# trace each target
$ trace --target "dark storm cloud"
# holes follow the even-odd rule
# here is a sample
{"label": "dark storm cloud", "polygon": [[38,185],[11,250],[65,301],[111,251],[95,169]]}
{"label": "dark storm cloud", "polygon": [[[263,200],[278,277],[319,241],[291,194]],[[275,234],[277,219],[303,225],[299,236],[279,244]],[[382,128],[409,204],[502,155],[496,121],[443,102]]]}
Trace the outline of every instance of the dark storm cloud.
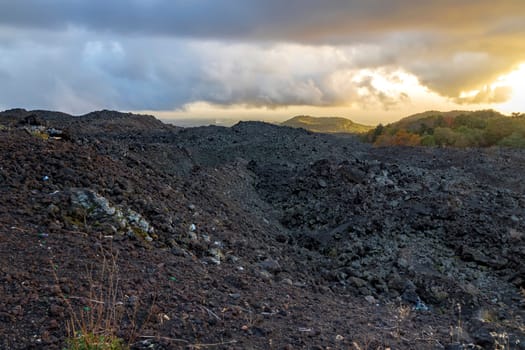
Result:
{"label": "dark storm cloud", "polygon": [[93,0],[89,1],[71,0],[51,0],[47,1],[33,0],[14,1],[6,0],[0,2],[0,23],[8,26],[57,30],[72,26],[78,27],[94,31],[109,31],[122,34],[167,35],[202,37],[225,37],[239,33],[245,33],[251,23],[255,20],[258,13],[257,6],[239,6],[239,1],[209,1],[195,0],[191,1],[181,0],[160,1],[152,0],[119,0],[107,1]]}
{"label": "dark storm cloud", "polygon": [[80,0],[1,0],[0,23],[11,26],[55,29],[70,26],[76,26],[96,31],[110,31],[135,34],[157,34],[206,38],[262,39],[311,42],[333,40],[344,42],[349,39],[358,40],[360,35],[368,36],[389,31],[431,30],[460,31],[479,28],[502,32],[515,31],[516,27],[523,29],[524,6],[522,0],[509,0],[497,2],[485,0],[447,0],[416,2],[409,0],[394,0],[390,1],[376,0],[361,1],[337,0],[264,0],[256,1],[234,0],[116,0],[110,1],[92,0],[88,1]]}
{"label": "dark storm cloud", "polygon": [[90,0],[0,0],[0,76],[4,83],[0,88],[0,104],[38,105],[81,109],[100,106],[124,109],[172,109],[199,100],[226,105],[233,104],[271,107],[302,104],[325,106],[352,102],[369,104],[371,99],[386,108],[407,100],[406,96],[381,90],[371,83],[365,88],[356,76],[358,68],[400,68],[417,76],[422,83],[442,95],[457,99],[461,91],[476,89],[481,91],[475,102],[493,102],[509,95],[483,93],[485,87],[499,75],[509,71],[525,59],[525,7],[522,0],[493,1],[483,0],[448,0],[417,2],[410,0],[378,0],[360,1],[338,0],[271,0],[257,1],[235,0]]}

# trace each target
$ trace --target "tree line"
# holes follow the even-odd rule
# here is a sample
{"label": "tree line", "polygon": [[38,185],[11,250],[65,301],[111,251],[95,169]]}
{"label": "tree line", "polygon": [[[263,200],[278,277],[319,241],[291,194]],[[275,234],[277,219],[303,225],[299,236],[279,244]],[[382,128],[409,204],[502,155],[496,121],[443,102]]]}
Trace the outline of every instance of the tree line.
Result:
{"label": "tree line", "polygon": [[365,135],[365,140],[377,146],[414,146],[457,147],[461,148],[472,147],[486,147],[497,146],[517,148],[525,148],[525,113],[513,113],[510,117],[491,110],[483,111],[467,112],[454,116],[438,113],[421,117],[415,120],[404,120],[384,126],[380,124]]}

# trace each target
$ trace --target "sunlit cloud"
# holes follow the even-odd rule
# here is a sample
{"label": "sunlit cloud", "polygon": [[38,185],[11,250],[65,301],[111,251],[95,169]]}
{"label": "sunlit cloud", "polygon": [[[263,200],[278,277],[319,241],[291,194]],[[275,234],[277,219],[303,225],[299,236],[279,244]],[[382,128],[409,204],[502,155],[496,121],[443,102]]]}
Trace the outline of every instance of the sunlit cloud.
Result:
{"label": "sunlit cloud", "polygon": [[458,98],[454,99],[454,101],[460,104],[475,104],[486,103],[495,104],[502,103],[507,101],[511,98],[512,94],[512,88],[508,86],[497,86],[493,87],[489,86],[485,86],[482,90],[476,90],[468,92],[462,92]]}
{"label": "sunlit cloud", "polygon": [[525,111],[525,63],[522,63],[513,71],[509,74],[501,76],[494,85],[496,87],[503,87],[507,86],[511,88],[511,95],[509,99],[504,103],[497,105],[497,108],[507,113],[517,112],[521,112]]}
{"label": "sunlit cloud", "polygon": [[522,99],[518,102],[517,96],[523,96],[522,90],[523,91],[525,79],[525,64],[521,64],[518,68],[510,73],[498,77],[495,81],[488,85],[486,85],[481,89],[461,92],[458,98],[454,99],[456,103],[465,104],[478,104],[480,103],[501,104],[508,102],[508,104],[513,105],[517,103],[521,103],[521,108],[525,108],[525,100]]}
{"label": "sunlit cloud", "polygon": [[77,114],[101,108],[160,111],[190,111],[189,106],[204,103],[219,112],[225,109],[285,113],[309,107],[313,111],[364,113],[377,117],[415,109],[452,108],[508,108],[525,110],[519,81],[524,81],[519,64],[525,61],[525,7],[521,0],[508,0],[504,2],[455,0],[416,2],[405,0],[380,1],[302,0],[279,1],[275,0],[249,2],[237,0],[187,2],[180,0],[89,1],[83,2],[59,0],[48,3],[33,0],[0,3],[0,106],[57,109]]}

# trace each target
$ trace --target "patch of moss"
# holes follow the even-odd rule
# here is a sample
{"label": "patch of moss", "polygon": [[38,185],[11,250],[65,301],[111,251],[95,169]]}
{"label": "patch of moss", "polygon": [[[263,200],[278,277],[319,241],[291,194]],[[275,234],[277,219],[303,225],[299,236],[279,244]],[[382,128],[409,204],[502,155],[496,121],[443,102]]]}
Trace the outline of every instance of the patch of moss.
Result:
{"label": "patch of moss", "polygon": [[81,333],[76,335],[78,336],[67,340],[67,346],[64,350],[126,350],[130,348],[125,345],[122,339],[112,336],[99,335],[92,333]]}
{"label": "patch of moss", "polygon": [[32,135],[35,137],[40,139],[46,141],[49,139],[49,134],[45,133],[47,132],[36,131],[32,131],[31,134]]}
{"label": "patch of moss", "polygon": [[63,218],[64,223],[74,226],[80,229],[81,228],[85,228],[86,226],[86,222],[85,222],[83,217],[81,218],[73,216],[64,215]]}
{"label": "patch of moss", "polygon": [[145,241],[147,237],[151,237],[148,233],[138,227],[134,226],[131,226],[130,229],[136,237]]}

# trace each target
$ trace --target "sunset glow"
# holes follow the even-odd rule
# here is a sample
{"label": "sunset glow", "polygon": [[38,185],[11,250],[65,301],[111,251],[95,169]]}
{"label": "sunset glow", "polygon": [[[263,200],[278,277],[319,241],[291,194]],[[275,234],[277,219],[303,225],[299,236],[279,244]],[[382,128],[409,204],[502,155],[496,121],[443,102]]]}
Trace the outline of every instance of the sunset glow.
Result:
{"label": "sunset glow", "polygon": [[525,112],[525,62],[519,65],[518,69],[507,75],[501,76],[495,84],[497,86],[509,86],[512,90],[512,95],[509,101],[508,101],[497,106],[495,108],[505,113],[521,112]]}
{"label": "sunset glow", "polygon": [[416,3],[406,0],[395,0],[387,2],[292,1],[285,6],[278,0],[249,2],[236,0],[188,2],[180,1],[161,1],[106,2],[97,0],[83,3],[60,0],[49,3],[33,0],[25,0],[0,4],[0,108],[54,109],[78,115],[98,108],[147,112],[163,118],[220,118],[282,120],[297,114],[310,114],[320,116],[337,115],[372,124],[396,120],[407,115],[427,110],[476,109],[495,109],[506,113],[525,111],[525,45],[523,28],[525,9],[521,0],[491,1],[431,1]]}

